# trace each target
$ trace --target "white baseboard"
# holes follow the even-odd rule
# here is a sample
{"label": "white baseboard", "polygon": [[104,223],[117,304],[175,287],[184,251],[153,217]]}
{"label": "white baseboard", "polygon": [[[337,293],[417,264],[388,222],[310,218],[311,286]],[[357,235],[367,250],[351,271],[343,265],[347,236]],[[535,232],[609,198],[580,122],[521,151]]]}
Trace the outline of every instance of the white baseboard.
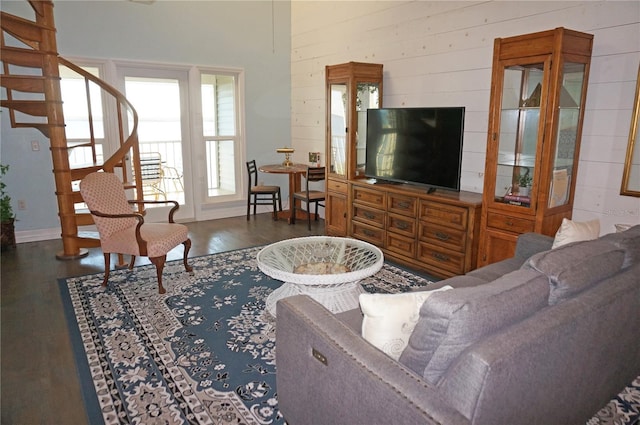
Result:
{"label": "white baseboard", "polygon": [[61,239],[61,232],[60,228],[52,228],[48,229],[41,229],[22,231],[15,231],[16,243],[20,243],[40,241],[56,239]]}

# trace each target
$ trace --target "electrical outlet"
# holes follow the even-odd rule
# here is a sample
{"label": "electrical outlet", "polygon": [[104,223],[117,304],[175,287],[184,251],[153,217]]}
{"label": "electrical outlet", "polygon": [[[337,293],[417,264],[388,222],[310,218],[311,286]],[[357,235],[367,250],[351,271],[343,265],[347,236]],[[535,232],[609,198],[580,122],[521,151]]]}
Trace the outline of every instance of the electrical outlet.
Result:
{"label": "electrical outlet", "polygon": [[26,201],[24,200],[18,200],[18,209],[21,210],[26,210]]}
{"label": "electrical outlet", "polygon": [[40,145],[38,141],[37,140],[33,140],[32,139],[31,144],[32,151],[39,151],[40,149]]}

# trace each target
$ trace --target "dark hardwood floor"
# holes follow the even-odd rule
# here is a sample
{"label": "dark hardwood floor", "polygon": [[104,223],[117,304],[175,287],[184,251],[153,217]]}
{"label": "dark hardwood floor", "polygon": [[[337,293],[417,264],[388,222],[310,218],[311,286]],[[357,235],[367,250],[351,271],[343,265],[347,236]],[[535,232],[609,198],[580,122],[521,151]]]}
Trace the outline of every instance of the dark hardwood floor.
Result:
{"label": "dark hardwood floor", "polygon": [[[1,317],[0,369],[1,424],[84,424],[88,422],[85,410],[57,280],[61,278],[103,272],[103,256],[100,249],[92,249],[87,257],[79,260],[67,261],[56,260],[55,254],[63,248],[60,240],[18,244],[17,248],[1,253],[1,297],[0,301]],[[248,220],[244,216],[210,221],[187,223],[192,241],[190,257],[261,245],[289,238],[324,234],[324,221],[312,222],[312,231],[308,232],[305,220],[290,226],[285,220],[273,221],[269,212]],[[182,251],[181,246],[170,253],[168,260],[182,259]],[[135,265],[148,264],[148,259],[138,258]]]}

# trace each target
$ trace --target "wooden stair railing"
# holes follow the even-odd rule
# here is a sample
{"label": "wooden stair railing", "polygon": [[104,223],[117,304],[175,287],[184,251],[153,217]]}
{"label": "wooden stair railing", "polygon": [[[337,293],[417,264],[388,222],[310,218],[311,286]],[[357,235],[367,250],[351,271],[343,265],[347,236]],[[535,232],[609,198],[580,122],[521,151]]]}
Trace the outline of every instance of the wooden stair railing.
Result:
{"label": "wooden stair railing", "polygon": [[[76,204],[84,203],[76,184],[89,173],[96,171],[114,172],[117,168],[127,189],[135,189],[135,199],[142,200],[142,186],[139,147],[137,133],[138,118],[135,110],[123,94],[108,84],[58,55],[52,1],[48,0],[28,1],[35,13],[34,21],[0,11],[2,66],[0,84],[5,90],[7,98],[0,101],[0,106],[8,108],[12,128],[31,127],[39,130],[50,139],[50,146],[63,245],[63,250],[56,255],[60,259],[74,259],[88,254],[86,248],[99,246],[99,239],[95,237],[81,237],[77,227],[93,224],[92,216],[85,210],[76,210]],[[69,150],[75,148],[67,143],[60,86],[59,64],[65,66],[82,76],[85,80],[88,110],[90,141],[84,145],[92,148],[93,164],[79,168],[71,168],[69,160]],[[118,122],[119,146],[115,152],[102,163],[98,163],[89,94],[91,83],[100,86],[108,105],[113,104]],[[133,124],[129,134],[125,135],[125,120],[130,117]],[[5,44],[5,33],[17,41],[19,46]],[[21,68],[29,68],[28,75],[21,74]],[[41,75],[31,75],[37,69],[41,70]],[[142,211],[142,203],[137,207]]]}

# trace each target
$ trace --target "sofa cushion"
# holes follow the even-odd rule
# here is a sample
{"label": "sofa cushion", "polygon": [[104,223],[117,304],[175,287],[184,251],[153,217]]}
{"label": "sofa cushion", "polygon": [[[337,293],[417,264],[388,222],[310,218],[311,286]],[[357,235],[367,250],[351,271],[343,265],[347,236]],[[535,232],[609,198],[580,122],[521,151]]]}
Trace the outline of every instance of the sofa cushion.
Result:
{"label": "sofa cushion", "polygon": [[504,275],[520,268],[525,260],[515,257],[507,259],[478,268],[469,272],[465,276],[483,280],[486,283],[494,280]]}
{"label": "sofa cushion", "polygon": [[405,349],[398,360],[431,383],[436,384],[452,362],[468,347],[483,337],[519,321],[547,305],[548,301],[549,289],[547,278],[534,270],[517,270],[503,276],[492,282],[475,287],[459,288],[432,294],[422,306],[420,310],[420,317]]}
{"label": "sofa cushion", "polygon": [[430,285],[413,288],[412,287],[411,291],[432,291],[440,288],[445,286],[449,286],[453,288],[476,286],[487,283],[485,279],[480,278],[471,276],[468,274],[466,275],[462,275],[454,276],[450,278],[429,284]]}
{"label": "sofa cushion", "polygon": [[578,222],[565,218],[563,218],[561,225],[556,234],[551,248],[554,249],[567,244],[575,242],[595,239],[599,237],[600,228],[600,224],[598,219],[585,222]]}
{"label": "sofa cushion", "polygon": [[640,262],[640,225],[636,225],[623,232],[611,233],[603,236],[601,239],[609,242],[613,244],[618,248],[625,250],[625,259],[622,267],[625,268],[633,264]]}
{"label": "sofa cushion", "polygon": [[584,241],[562,246],[553,250],[542,252],[533,256],[523,265],[523,269],[533,269],[547,276],[550,286],[549,305],[555,305],[592,286],[596,283],[616,273],[621,269],[625,256],[623,250],[617,249],[615,245],[600,239],[593,241]]}
{"label": "sofa cushion", "polygon": [[410,336],[418,320],[420,307],[429,296],[435,292],[452,289],[452,286],[445,286],[433,291],[424,291],[388,294],[374,293],[375,294],[366,293],[360,294],[359,299],[360,306],[364,317],[362,323],[362,337],[384,353],[397,360],[407,344]]}

